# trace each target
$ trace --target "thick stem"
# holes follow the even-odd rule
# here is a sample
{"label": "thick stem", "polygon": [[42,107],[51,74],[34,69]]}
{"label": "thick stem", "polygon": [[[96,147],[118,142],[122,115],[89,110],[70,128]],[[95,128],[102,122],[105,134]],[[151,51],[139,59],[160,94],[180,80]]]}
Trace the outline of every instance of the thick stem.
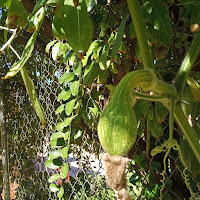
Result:
{"label": "thick stem", "polygon": [[147,32],[143,21],[142,18],[139,5],[138,4],[137,0],[127,0],[129,9],[132,19],[135,29],[140,50],[143,62],[144,68],[149,68],[154,69],[153,60],[151,55],[150,48],[148,44],[147,36]]}
{"label": "thick stem", "polygon": [[200,50],[200,31],[199,31],[196,36],[187,54],[186,55],[185,59],[184,59],[179,71],[175,82],[175,86],[177,89],[177,91],[180,95],[181,96],[183,92],[184,88],[188,75],[190,72],[196,58]]}
{"label": "thick stem", "polygon": [[4,199],[6,200],[10,200],[10,191],[9,174],[9,165],[8,146],[8,141],[5,125],[4,105],[4,98],[3,93],[4,95],[3,86],[4,82],[0,79],[0,127],[1,137],[2,155],[2,163],[3,179],[3,183]]}
{"label": "thick stem", "polygon": [[192,149],[198,161],[200,162],[200,142],[199,144],[200,139],[197,136],[194,130],[189,124],[182,110],[180,103],[177,103],[175,107],[174,114],[175,117],[186,138]]}

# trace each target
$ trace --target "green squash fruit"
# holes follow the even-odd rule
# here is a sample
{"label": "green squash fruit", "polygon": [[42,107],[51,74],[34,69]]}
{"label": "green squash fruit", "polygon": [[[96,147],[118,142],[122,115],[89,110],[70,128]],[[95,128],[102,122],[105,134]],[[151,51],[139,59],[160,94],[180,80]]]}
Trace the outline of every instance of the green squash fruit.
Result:
{"label": "green squash fruit", "polygon": [[111,155],[118,155],[122,156],[126,155],[131,148],[134,144],[137,136],[137,120],[134,111],[132,107],[134,105],[136,98],[132,94],[133,89],[136,87],[141,87],[146,90],[149,90],[152,85],[152,80],[155,81],[152,77],[152,70],[141,70],[143,71],[137,70],[139,71],[134,71],[127,74],[120,82],[116,88],[111,100],[103,112],[100,118],[98,125],[98,133],[99,139],[104,149]]}

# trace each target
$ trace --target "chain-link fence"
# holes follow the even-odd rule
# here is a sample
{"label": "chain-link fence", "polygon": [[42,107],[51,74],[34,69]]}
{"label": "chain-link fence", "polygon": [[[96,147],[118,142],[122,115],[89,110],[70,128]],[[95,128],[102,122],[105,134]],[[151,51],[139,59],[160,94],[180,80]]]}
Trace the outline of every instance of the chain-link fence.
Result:
{"label": "chain-link fence", "polygon": [[[55,130],[56,124],[60,120],[60,116],[55,114],[55,110],[59,107],[60,103],[57,101],[57,97],[61,90],[61,87],[58,82],[58,78],[64,73],[64,67],[60,64],[56,64],[49,59],[45,58],[40,60],[33,56],[35,64],[31,66],[34,70],[33,79],[38,97],[44,112],[47,122],[47,126],[43,128],[31,104],[19,74],[16,79],[5,81],[6,91],[5,95],[6,99],[6,128],[8,136],[10,176],[11,199],[24,200],[47,200],[58,199],[57,195],[49,190],[48,178],[58,171],[48,169],[45,165],[48,156],[52,149],[49,142],[50,137]],[[71,144],[72,147],[69,153],[69,175],[64,185],[65,193],[65,199],[95,200],[106,199],[115,199],[113,191],[106,185],[103,165],[101,161],[101,156],[104,151],[98,141],[96,133],[93,133],[91,139],[84,133],[77,144]],[[159,199],[159,190],[162,184],[161,181],[162,177],[161,173],[164,167],[163,164],[164,152],[153,157],[150,156],[151,148],[162,144],[159,138],[142,126],[142,130],[138,131],[142,133],[129,153],[130,163],[127,170],[128,190],[134,199]],[[178,200],[189,199],[190,194],[185,184],[180,172],[182,170],[177,151],[172,151],[166,160],[167,167],[165,175],[163,194],[163,199],[176,199]],[[168,121],[166,116],[162,123],[162,137],[167,140],[168,134]],[[175,123],[174,130],[177,139],[182,134]],[[152,103],[146,115],[154,110],[155,105]],[[150,146],[147,147],[145,138],[150,138],[149,142]],[[194,182],[192,175],[190,175],[190,180]],[[144,118],[140,123],[146,123]],[[58,179],[55,184],[60,184]],[[4,64],[7,60],[3,60]],[[153,113],[154,118],[156,113]]]}

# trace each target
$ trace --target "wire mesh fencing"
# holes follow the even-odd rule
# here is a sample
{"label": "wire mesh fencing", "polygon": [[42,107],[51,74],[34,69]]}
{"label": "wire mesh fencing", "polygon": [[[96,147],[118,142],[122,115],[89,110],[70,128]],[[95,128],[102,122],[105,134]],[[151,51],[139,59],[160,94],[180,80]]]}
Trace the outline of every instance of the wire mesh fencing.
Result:
{"label": "wire mesh fencing", "polygon": [[[37,200],[49,200],[58,199],[57,195],[49,189],[48,178],[53,174],[57,173],[57,170],[50,170],[45,166],[45,162],[49,154],[53,149],[50,144],[50,137],[55,130],[56,124],[60,121],[60,116],[54,113],[60,104],[57,100],[58,95],[61,91],[61,87],[58,82],[58,78],[64,73],[64,67],[60,64],[56,64],[49,59],[45,59],[37,60],[37,57],[33,66],[35,75],[33,79],[38,97],[48,124],[43,128],[30,102],[24,86],[19,75],[13,80],[7,81],[6,98],[6,125],[9,138],[8,142],[10,161],[9,159],[10,173],[11,199],[24,200],[28,200],[32,199]],[[190,195],[188,188],[186,187],[182,172],[183,168],[179,160],[179,156],[177,152],[173,150],[166,159],[166,166],[162,163],[165,156],[164,152],[151,157],[150,153],[151,149],[156,146],[161,145],[162,141],[158,136],[162,136],[163,140],[168,138],[168,121],[167,117],[168,113],[156,113],[154,103],[151,103],[145,115],[152,115],[152,120],[157,115],[163,116],[162,125],[162,129],[157,128],[157,135],[145,126],[140,126],[139,134],[141,133],[134,146],[128,154],[130,161],[127,170],[128,190],[134,199],[160,199],[159,195],[159,191],[163,184],[163,199],[176,199],[178,200],[189,199]],[[90,137],[83,133],[77,143],[72,143],[71,146],[68,159],[69,165],[69,174],[64,183],[65,199],[86,200],[116,199],[114,193],[107,185],[105,179],[105,172],[101,158],[104,151],[99,142],[96,134],[94,131]],[[177,139],[182,133],[175,123],[174,130]],[[193,185],[198,180],[189,173],[189,178]],[[163,178],[162,171],[166,167],[165,180],[161,183]],[[143,117],[139,124],[147,123]],[[63,184],[61,180],[57,180],[56,185]],[[148,142],[149,146],[147,146],[147,138],[149,138]]]}

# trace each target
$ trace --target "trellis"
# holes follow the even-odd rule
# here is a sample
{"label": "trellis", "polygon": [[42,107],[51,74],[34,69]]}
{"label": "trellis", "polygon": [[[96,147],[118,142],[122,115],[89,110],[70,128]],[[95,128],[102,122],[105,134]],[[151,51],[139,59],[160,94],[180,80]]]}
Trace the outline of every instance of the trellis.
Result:
{"label": "trellis", "polygon": [[[46,168],[45,162],[52,149],[49,143],[50,136],[54,132],[56,124],[60,119],[59,115],[55,115],[55,111],[60,104],[57,100],[57,96],[61,90],[58,79],[64,72],[62,64],[56,64],[48,58],[38,61],[36,57],[32,66],[37,74],[37,78],[33,79],[37,93],[47,121],[47,126],[43,128],[30,103],[29,99],[19,75],[17,75],[17,79],[1,82],[5,89],[4,92],[5,96],[4,105],[6,112],[6,127],[5,131],[8,137],[9,170],[10,172],[10,186],[15,188],[15,192],[11,194],[11,199],[21,199],[25,200],[33,199],[37,200],[57,199],[56,193],[50,192],[48,180],[49,176],[57,172]],[[87,134],[83,134],[78,144],[72,144],[73,148],[70,152],[68,161],[70,165],[69,178],[65,182],[65,199],[90,199],[115,199],[113,191],[107,186],[105,182],[103,165],[101,161],[101,156],[104,151],[98,141],[96,133],[92,133],[92,138],[88,138]],[[148,157],[144,152],[145,143],[142,136],[137,140],[129,156],[135,160],[130,159],[130,164],[127,171],[127,176],[129,179],[128,187],[131,195],[136,199],[159,199],[159,195],[156,194],[158,188],[149,188],[149,174],[151,174],[159,186],[160,174],[163,168],[162,164],[163,154],[153,157]],[[178,155],[172,153],[168,159],[168,170],[166,177],[164,196],[169,193],[176,199],[189,199],[189,193],[183,182],[178,184],[186,189],[181,194],[177,188],[170,187],[176,176],[180,176],[180,173],[176,166],[179,162]],[[149,166],[146,171],[133,164],[138,159],[144,159],[144,166],[141,167]],[[4,183],[4,196],[5,200],[9,199],[9,184]],[[156,146],[160,144],[159,140],[151,134],[152,139]],[[2,151],[6,142],[4,137],[2,137]],[[152,197],[145,194],[147,191],[155,195]],[[4,173],[5,181],[9,178]],[[179,130],[175,127],[174,129],[180,134]],[[55,184],[60,185],[59,180]],[[0,61],[5,64],[6,60]],[[167,119],[166,124],[165,128],[167,128]],[[1,133],[4,136],[4,132]]]}

